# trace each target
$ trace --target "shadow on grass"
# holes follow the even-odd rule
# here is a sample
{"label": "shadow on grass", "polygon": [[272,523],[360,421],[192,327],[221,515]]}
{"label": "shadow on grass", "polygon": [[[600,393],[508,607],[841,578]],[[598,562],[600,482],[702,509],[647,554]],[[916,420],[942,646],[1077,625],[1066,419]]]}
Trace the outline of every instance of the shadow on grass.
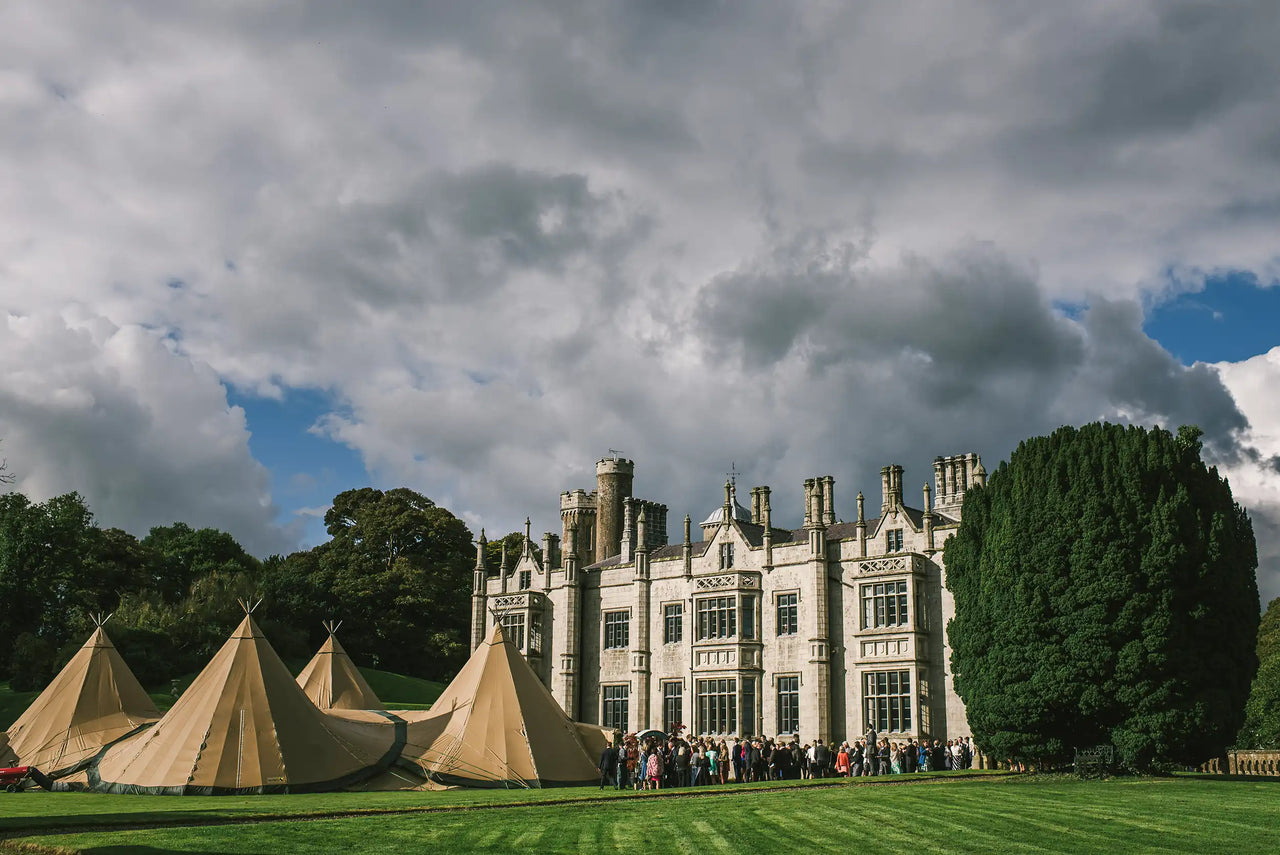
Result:
{"label": "shadow on grass", "polygon": [[1273,783],[1280,782],[1280,775],[1249,775],[1190,772],[1188,773],[1177,773],[1171,777],[1192,779],[1200,781],[1243,782]]}
{"label": "shadow on grass", "polygon": [[170,849],[125,844],[117,845],[103,846],[80,850],[81,855],[221,855],[217,852],[186,849]]}

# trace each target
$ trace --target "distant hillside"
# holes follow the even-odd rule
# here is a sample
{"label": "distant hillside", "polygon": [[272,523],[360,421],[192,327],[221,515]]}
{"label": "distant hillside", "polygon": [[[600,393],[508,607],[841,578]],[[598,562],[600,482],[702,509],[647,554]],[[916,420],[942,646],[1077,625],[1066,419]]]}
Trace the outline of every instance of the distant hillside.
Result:
{"label": "distant hillside", "polygon": [[425,709],[439,697],[446,684],[369,668],[360,667],[360,671],[383,704],[390,709]]}

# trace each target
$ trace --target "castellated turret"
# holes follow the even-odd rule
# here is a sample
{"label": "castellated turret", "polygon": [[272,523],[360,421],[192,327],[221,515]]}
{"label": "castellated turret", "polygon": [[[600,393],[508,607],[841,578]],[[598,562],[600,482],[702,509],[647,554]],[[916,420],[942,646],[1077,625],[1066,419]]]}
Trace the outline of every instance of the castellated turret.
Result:
{"label": "castellated turret", "polygon": [[[589,493],[581,489],[561,493],[562,539],[565,551],[572,551],[576,543],[575,555],[579,566],[586,566],[595,562],[594,540],[597,520],[597,495],[594,491]],[[571,528],[574,533],[571,538]]]}
{"label": "castellated turret", "polygon": [[620,554],[624,530],[624,502],[632,497],[634,462],[623,458],[606,458],[597,462],[595,562]]}

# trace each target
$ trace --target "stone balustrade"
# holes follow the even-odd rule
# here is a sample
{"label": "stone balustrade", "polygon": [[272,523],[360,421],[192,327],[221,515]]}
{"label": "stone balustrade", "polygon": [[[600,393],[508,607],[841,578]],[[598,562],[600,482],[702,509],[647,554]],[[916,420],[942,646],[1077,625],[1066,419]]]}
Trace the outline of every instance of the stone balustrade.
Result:
{"label": "stone balustrade", "polygon": [[1240,750],[1227,752],[1228,766],[1224,769],[1220,760],[1215,759],[1200,767],[1199,771],[1211,774],[1223,774],[1280,777],[1280,751]]}

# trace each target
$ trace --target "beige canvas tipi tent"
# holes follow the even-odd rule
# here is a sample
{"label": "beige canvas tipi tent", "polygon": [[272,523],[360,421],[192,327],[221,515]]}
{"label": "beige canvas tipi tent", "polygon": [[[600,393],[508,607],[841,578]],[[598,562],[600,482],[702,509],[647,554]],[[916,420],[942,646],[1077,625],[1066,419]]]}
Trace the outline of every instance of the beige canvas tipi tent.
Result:
{"label": "beige canvas tipi tent", "polygon": [[382,772],[398,758],[403,744],[405,723],[372,714],[364,719],[343,719],[323,713],[305,695],[245,609],[247,617],[168,713],[157,724],[109,749],[88,770],[91,787],[99,791],[170,794],[247,794],[271,792],[311,792],[340,789]]}
{"label": "beige canvas tipi tent", "polygon": [[99,752],[104,746],[159,718],[159,712],[105,633],[101,618],[94,632],[85,644],[7,732],[11,750],[23,765],[38,767],[52,778],[67,774]]}
{"label": "beige canvas tipi tent", "polygon": [[0,731],[0,768],[6,768],[14,766],[18,763],[17,758],[10,748],[9,743],[9,739],[6,732]]}
{"label": "beige canvas tipi tent", "polygon": [[598,781],[594,757],[589,756],[579,730],[547,690],[516,647],[506,641],[501,626],[496,624],[487,642],[482,643],[424,717],[409,723],[404,760],[416,765],[430,779],[439,783],[483,787],[538,787],[583,784]]}
{"label": "beige canvas tipi tent", "polygon": [[325,622],[329,634],[325,643],[297,678],[297,682],[309,698],[322,710],[335,709],[381,710],[386,709],[336,638],[336,632],[341,623]]}

